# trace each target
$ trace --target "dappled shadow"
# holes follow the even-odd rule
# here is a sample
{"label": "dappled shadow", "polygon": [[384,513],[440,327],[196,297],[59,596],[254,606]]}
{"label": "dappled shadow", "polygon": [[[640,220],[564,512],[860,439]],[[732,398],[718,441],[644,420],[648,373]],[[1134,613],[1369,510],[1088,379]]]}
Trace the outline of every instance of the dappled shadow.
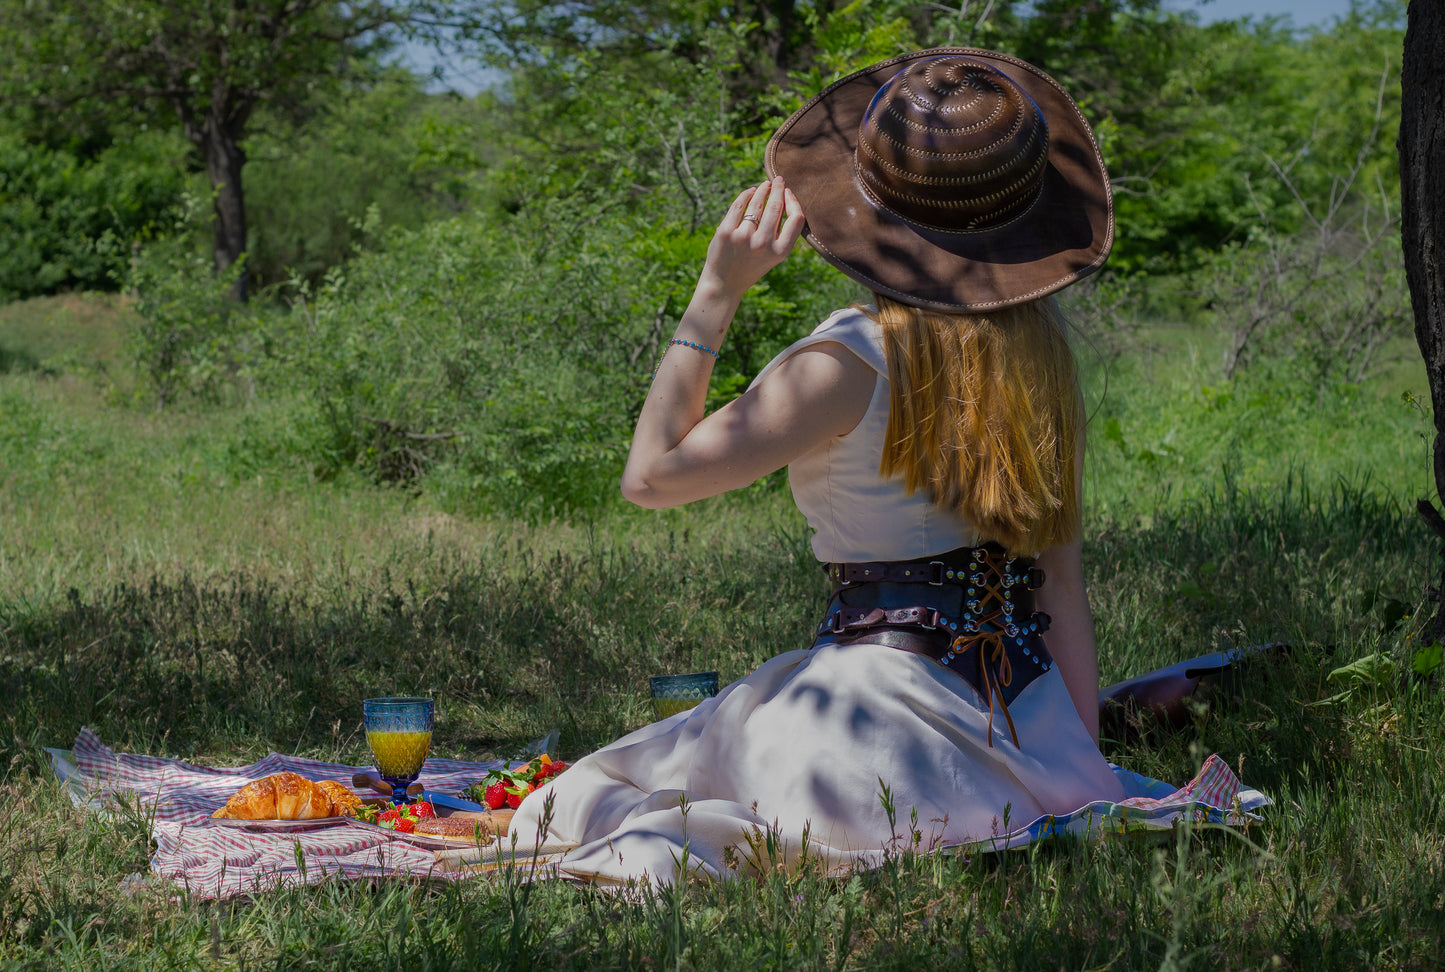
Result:
{"label": "dappled shadow", "polygon": [[[0,764],[29,744],[65,745],[85,723],[117,746],[178,754],[261,749],[360,752],[359,700],[380,693],[426,693],[446,701],[436,743],[441,750],[474,754],[505,752],[557,725],[568,756],[595,748],[645,721],[647,674],[717,668],[729,682],[776,653],[806,646],[827,585],[793,540],[744,542],[731,550],[678,538],[659,539],[652,548],[599,537],[589,550],[542,559],[521,544],[501,546],[467,567],[452,561],[408,578],[391,578],[384,569],[321,589],[293,590],[243,576],[227,581],[154,580],[81,593],[45,607],[0,606],[0,689],[7,700]],[[1186,780],[1199,765],[1197,748],[1247,760],[1244,777],[1265,790],[1302,779],[1329,780],[1351,756],[1358,706],[1313,704],[1339,690],[1324,675],[1344,662],[1395,643],[1380,606],[1393,599],[1414,605],[1430,554],[1425,533],[1402,508],[1343,486],[1315,495],[1295,485],[1265,496],[1224,495],[1185,509],[1157,511],[1151,523],[1096,524],[1086,538],[1086,556],[1106,682],[1209,651],[1267,641],[1290,641],[1296,649],[1226,693],[1217,693],[1184,731],[1148,730],[1135,740],[1106,744],[1107,755],[1153,777]],[[861,705],[849,723],[862,732],[873,716]],[[821,694],[810,702],[821,709],[833,703]]]}

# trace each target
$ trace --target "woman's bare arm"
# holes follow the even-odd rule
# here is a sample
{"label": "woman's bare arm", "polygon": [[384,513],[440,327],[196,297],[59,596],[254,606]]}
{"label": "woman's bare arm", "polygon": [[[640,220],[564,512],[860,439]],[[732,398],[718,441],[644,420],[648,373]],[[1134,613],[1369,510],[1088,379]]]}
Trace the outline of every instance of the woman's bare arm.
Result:
{"label": "woman's bare arm", "polygon": [[[829,439],[852,430],[865,412],[877,377],[869,366],[841,345],[828,342],[791,355],[754,388],[714,414],[704,416],[707,388],[715,357],[690,347],[672,346],[664,356],[639,417],[621,486],[624,496],[641,506],[655,508],[677,505],[739,487],[781,467]],[[803,216],[796,200],[779,179],[743,192],[733,203],[714,236],[695,293],[676,330],[676,338],[719,350],[744,292],[788,255],[802,229]],[[745,212],[759,216],[756,224],[743,218]]]}
{"label": "woman's bare arm", "polygon": [[[1045,637],[1047,648],[1057,664],[1078,714],[1096,743],[1099,739],[1099,678],[1097,648],[1093,620],[1082,569],[1082,541],[1077,539],[1072,543],[1056,546],[1038,556],[1037,565],[1045,571],[1045,583],[1036,596],[1036,608],[1050,615],[1052,625]],[[1078,473],[1076,485],[1080,497],[1079,508],[1082,509],[1082,473],[1086,439],[1081,431],[1076,448]]]}
{"label": "woman's bare arm", "polygon": [[1036,608],[1050,615],[1052,623],[1045,637],[1045,642],[1059,669],[1079,716],[1097,744],[1099,737],[1099,681],[1097,651],[1092,615],[1082,572],[1080,542],[1050,548],[1036,562],[1046,573],[1045,583],[1036,596]]}

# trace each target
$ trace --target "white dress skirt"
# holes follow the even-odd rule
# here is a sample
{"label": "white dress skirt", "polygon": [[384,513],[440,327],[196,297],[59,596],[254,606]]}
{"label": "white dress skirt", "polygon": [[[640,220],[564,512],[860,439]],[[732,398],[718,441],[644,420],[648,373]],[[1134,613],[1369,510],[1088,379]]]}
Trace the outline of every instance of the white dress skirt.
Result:
{"label": "white dress skirt", "polygon": [[[994,716],[967,680],[931,659],[892,647],[861,642],[784,653],[691,710],[643,728],[580,760],[523,802],[512,823],[518,849],[541,844],[560,855],[551,865],[559,875],[607,884],[672,882],[683,865],[693,874],[719,878],[795,862],[802,853],[832,870],[874,866],[888,854],[912,845],[915,826],[921,850],[970,843],[1005,834],[1045,814],[1065,814],[1094,802],[1122,799],[1124,789],[1079,720],[1056,667],[1040,675],[1008,707],[1020,740],[1015,747],[1004,719]],[[894,812],[884,809],[885,787]]]}

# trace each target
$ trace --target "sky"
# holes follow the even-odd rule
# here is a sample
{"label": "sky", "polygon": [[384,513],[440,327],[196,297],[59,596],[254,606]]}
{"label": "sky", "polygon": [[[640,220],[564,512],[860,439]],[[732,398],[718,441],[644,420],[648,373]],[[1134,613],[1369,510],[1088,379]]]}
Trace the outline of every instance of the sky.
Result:
{"label": "sky", "polygon": [[1289,16],[1297,27],[1324,26],[1334,19],[1347,13],[1350,6],[1349,0],[1205,0],[1164,0],[1165,8],[1176,10],[1196,9],[1204,22],[1248,16],[1259,18],[1270,16]]}
{"label": "sky", "polygon": [[[1267,17],[1288,16],[1297,28],[1322,27],[1348,12],[1351,0],[1163,0],[1166,10],[1195,10],[1204,22],[1250,16],[1260,19]],[[467,96],[475,94],[500,78],[497,74],[458,59],[441,62],[443,80],[430,84],[431,91],[443,91],[449,88]],[[416,72],[427,72],[439,65],[436,53],[425,45],[403,45],[399,59]]]}

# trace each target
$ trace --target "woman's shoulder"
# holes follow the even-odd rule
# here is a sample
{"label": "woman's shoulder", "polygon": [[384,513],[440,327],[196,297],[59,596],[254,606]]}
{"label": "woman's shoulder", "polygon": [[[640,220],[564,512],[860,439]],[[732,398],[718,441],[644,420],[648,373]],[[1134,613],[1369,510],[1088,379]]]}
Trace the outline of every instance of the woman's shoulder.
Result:
{"label": "woman's shoulder", "polygon": [[775,357],[754,379],[755,384],[788,357],[810,347],[829,342],[841,344],[871,367],[876,372],[886,377],[887,367],[879,326],[869,314],[854,305],[836,311],[825,319],[807,336],[795,342]]}
{"label": "woman's shoulder", "polygon": [[809,336],[816,341],[817,339],[836,341],[847,346],[880,372],[886,373],[886,362],[884,356],[881,329],[875,319],[864,309],[857,306],[850,306],[836,311],[817,326]]}

